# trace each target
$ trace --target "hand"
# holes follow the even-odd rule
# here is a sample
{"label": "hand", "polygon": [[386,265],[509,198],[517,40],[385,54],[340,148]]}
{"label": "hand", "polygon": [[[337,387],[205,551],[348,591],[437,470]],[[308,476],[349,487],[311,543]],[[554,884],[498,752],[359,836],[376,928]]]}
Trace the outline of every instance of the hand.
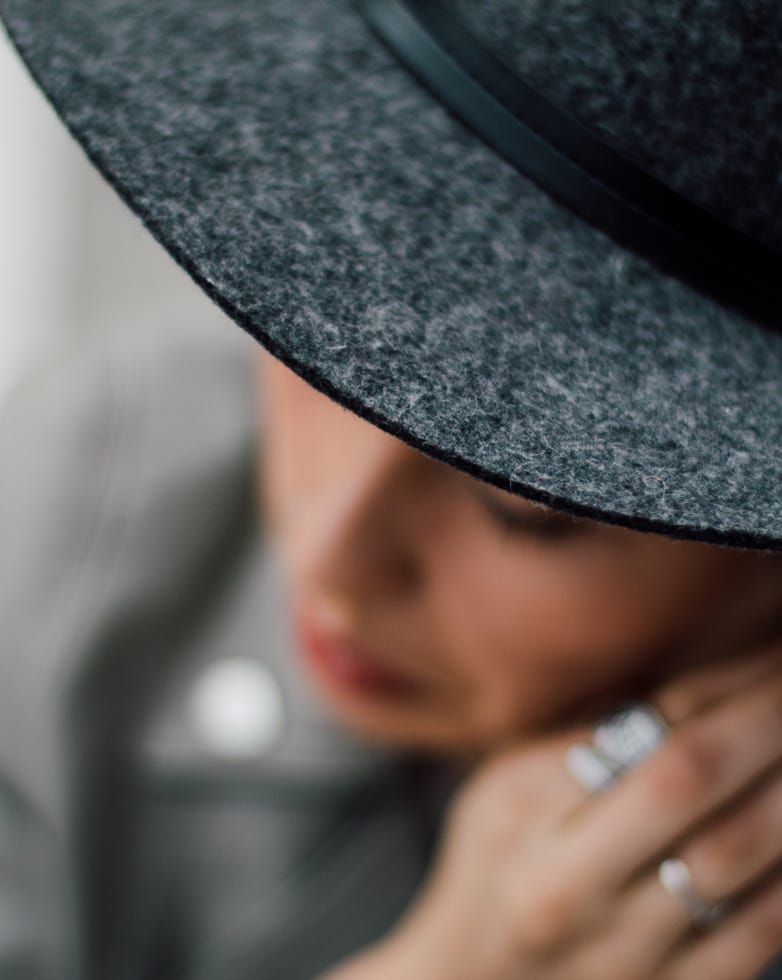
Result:
{"label": "hand", "polygon": [[[423,892],[375,956],[376,969],[344,976],[408,976],[445,980],[752,980],[782,947],[782,647],[779,643],[749,657],[698,669],[659,688],[651,698],[672,725],[674,733],[658,751],[600,797],[588,797],[564,770],[565,750],[576,741],[590,741],[592,726],[581,726],[499,754],[480,766],[467,780],[452,803],[434,869]],[[656,872],[661,859],[680,856],[691,870],[697,893],[709,902],[735,897],[734,912],[708,933],[694,927],[683,905],[661,886]]]}

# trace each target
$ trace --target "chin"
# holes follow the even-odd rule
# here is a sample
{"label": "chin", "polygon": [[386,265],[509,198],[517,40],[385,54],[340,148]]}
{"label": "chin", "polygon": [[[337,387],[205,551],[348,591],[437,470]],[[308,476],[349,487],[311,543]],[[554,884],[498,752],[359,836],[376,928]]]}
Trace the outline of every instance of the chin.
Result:
{"label": "chin", "polygon": [[335,699],[321,697],[325,708],[338,724],[349,730],[363,740],[383,748],[414,754],[435,755],[454,761],[466,761],[490,752],[494,739],[481,737],[467,726],[462,725],[455,719],[440,718],[423,707],[417,712],[409,708],[398,712],[388,709],[358,708]]}

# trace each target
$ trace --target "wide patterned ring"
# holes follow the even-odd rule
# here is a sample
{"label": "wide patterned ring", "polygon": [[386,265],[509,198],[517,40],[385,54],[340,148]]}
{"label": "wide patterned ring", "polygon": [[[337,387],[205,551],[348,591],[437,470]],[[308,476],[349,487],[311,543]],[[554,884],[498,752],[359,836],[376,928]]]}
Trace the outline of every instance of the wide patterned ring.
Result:
{"label": "wide patterned ring", "polygon": [[622,775],[636,766],[654,752],[667,739],[671,728],[654,705],[638,702],[629,704],[603,719],[595,728],[591,744],[578,743],[571,746],[566,753],[566,767],[571,776],[590,794],[601,793],[614,784]]}

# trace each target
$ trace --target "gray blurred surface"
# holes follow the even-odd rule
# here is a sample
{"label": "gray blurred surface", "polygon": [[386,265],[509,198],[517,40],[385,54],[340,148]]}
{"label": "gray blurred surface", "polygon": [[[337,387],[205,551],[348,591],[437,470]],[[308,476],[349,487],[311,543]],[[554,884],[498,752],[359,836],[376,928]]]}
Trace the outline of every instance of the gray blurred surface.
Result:
{"label": "gray blurred surface", "polygon": [[2,30],[0,35],[0,236],[0,413],[12,388],[27,370],[89,331],[131,328],[139,322],[194,320],[218,323],[226,318],[160,248],[92,167],[33,83]]}

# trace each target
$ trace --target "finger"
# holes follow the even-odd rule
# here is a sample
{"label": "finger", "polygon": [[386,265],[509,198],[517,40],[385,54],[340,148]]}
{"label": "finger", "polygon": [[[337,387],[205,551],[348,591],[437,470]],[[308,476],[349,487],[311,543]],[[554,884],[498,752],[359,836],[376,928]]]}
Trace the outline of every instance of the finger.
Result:
{"label": "finger", "polygon": [[[782,771],[777,770],[771,779],[765,781],[749,801],[720,821],[678,852],[690,871],[697,895],[710,905],[735,897],[766,877],[772,869],[782,863]],[[610,930],[590,951],[596,962],[632,962],[640,975],[656,976],[661,961],[692,929],[692,918],[685,905],[660,884],[656,863],[618,899],[608,918]]]}
{"label": "finger", "polygon": [[658,855],[665,856],[694,824],[735,797],[777,764],[782,756],[782,678],[776,676],[773,683],[765,683],[713,708],[677,729],[657,752],[626,775],[611,790],[587,802],[561,823],[563,855],[582,876],[610,895]]}
{"label": "finger", "polygon": [[696,934],[695,938],[683,943],[664,960],[656,976],[663,980],[753,980],[782,953],[782,876],[778,875],[773,881],[744,905],[706,934]]}
{"label": "finger", "polygon": [[[768,649],[742,660],[702,668],[685,683],[680,682],[669,686],[650,704],[669,729],[680,728],[683,723],[719,703],[775,676],[782,678],[782,650]],[[586,790],[581,804],[591,796],[603,791],[615,783],[617,778],[609,760],[602,758],[595,728],[590,741],[572,742],[566,749],[565,764],[569,773]]]}
{"label": "finger", "polygon": [[507,819],[518,834],[522,817],[526,828],[533,819],[531,814],[538,814],[540,823],[546,826],[553,826],[583,801],[586,794],[581,786],[567,773],[564,762],[569,748],[574,743],[588,743],[593,729],[582,726],[532,745],[528,741],[520,744],[509,743],[476,767],[464,792],[458,794],[451,806],[451,815],[478,807],[490,822]]}
{"label": "finger", "polygon": [[[605,925],[579,954],[580,973],[576,972],[572,976],[608,976],[611,965],[620,964],[624,966],[623,976],[644,977],[657,977],[659,964],[681,937],[691,929],[692,921],[688,912],[681,903],[663,887],[656,875],[647,875],[637,882],[612,906],[601,910]],[[582,922],[584,936],[595,930],[592,920]]]}
{"label": "finger", "polygon": [[[573,729],[568,734],[550,741],[545,752],[540,752],[540,793],[549,792],[556,809],[551,814],[555,821],[561,820],[581,806],[591,798],[584,785],[571,774],[568,759],[573,748],[590,746],[594,732],[594,725]],[[554,773],[559,773],[558,777],[554,779]]]}
{"label": "finger", "polygon": [[734,655],[730,660],[710,663],[670,682],[659,689],[650,700],[673,728],[720,702],[777,673],[782,671],[782,644],[776,644],[743,656]]}
{"label": "finger", "polygon": [[709,903],[717,902],[744,891],[782,860],[782,768],[777,768],[750,796],[679,849],[678,854],[687,865],[697,886],[698,894]]}

